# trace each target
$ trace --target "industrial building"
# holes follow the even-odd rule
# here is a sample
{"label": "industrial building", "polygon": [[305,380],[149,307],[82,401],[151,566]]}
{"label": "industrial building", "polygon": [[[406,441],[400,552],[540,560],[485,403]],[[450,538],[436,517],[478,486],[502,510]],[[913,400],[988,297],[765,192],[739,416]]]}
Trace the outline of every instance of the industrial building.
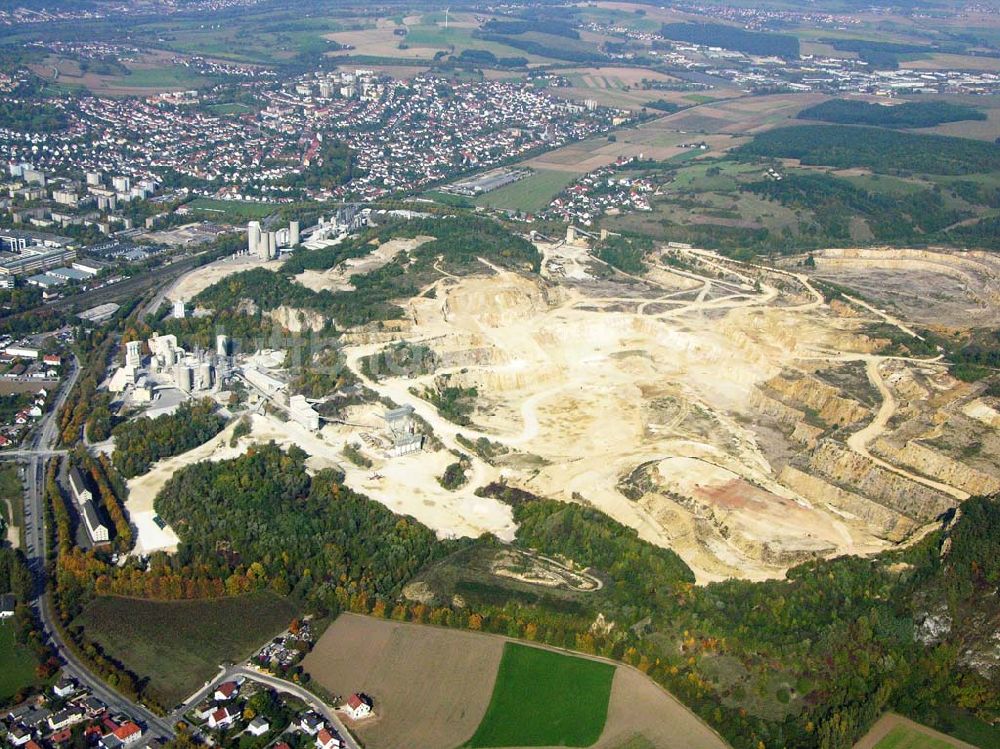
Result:
{"label": "industrial building", "polygon": [[414,417],[414,410],[412,406],[405,406],[387,410],[383,413],[383,419],[386,423],[387,432],[392,444],[386,453],[390,457],[396,457],[420,451],[423,443],[423,435],[416,431],[416,423]]}

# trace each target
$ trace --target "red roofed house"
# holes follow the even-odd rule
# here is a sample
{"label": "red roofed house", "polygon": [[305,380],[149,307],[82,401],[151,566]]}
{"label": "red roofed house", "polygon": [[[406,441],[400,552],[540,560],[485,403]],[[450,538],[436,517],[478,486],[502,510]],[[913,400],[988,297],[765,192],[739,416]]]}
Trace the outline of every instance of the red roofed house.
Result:
{"label": "red roofed house", "polygon": [[140,726],[130,720],[113,731],[114,736],[126,746],[138,741],[142,735],[142,730]]}
{"label": "red roofed house", "polygon": [[229,681],[218,685],[214,694],[214,698],[219,701],[225,701],[230,699],[237,694],[239,687],[237,683],[233,681]]}
{"label": "red roofed house", "polygon": [[368,696],[362,693],[352,693],[348,699],[344,711],[354,720],[359,720],[370,715],[372,711],[372,701]]}
{"label": "red roofed house", "polygon": [[43,749],[38,743],[33,740],[29,740],[24,746],[24,749]]}
{"label": "red roofed house", "polygon": [[233,724],[238,714],[236,711],[232,711],[227,707],[222,707],[217,710],[209,717],[208,724],[210,728],[216,728],[227,727]]}
{"label": "red roofed house", "polygon": [[53,366],[57,366],[61,365],[61,360],[60,356],[56,355],[43,355],[43,362],[47,365]]}
{"label": "red roofed house", "polygon": [[325,728],[324,728],[317,733],[316,744],[317,749],[341,749],[342,744],[338,736],[335,735]]}

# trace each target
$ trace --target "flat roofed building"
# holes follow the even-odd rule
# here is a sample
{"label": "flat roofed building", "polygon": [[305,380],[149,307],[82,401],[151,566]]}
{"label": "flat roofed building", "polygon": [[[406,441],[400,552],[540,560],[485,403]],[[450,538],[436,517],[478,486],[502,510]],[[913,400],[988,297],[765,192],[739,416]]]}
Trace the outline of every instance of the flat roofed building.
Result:
{"label": "flat roofed building", "polygon": [[63,265],[68,261],[75,259],[77,250],[70,248],[36,248],[30,247],[21,251],[20,255],[6,256],[0,259],[0,275],[19,276]]}

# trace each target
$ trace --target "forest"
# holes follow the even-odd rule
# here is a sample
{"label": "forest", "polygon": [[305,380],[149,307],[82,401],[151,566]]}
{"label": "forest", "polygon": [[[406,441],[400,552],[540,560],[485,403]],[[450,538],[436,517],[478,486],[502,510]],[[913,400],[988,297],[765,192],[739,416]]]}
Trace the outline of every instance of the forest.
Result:
{"label": "forest", "polygon": [[162,415],[152,419],[144,417],[125,422],[114,428],[115,448],[112,458],[113,465],[126,479],[145,473],[158,460],[185,452],[206,442],[221,431],[225,423],[223,418],[217,414],[215,405],[209,398],[199,401],[186,401],[179,406],[175,413]]}
{"label": "forest", "polygon": [[1000,170],[1000,146],[988,142],[945,136],[918,134],[875,128],[840,125],[804,125],[778,128],[756,135],[752,141],[736,149],[735,154],[744,156],[799,159],[803,165],[823,165],[841,168],[862,167],[889,174],[910,172],[940,175],[974,174]]}
{"label": "forest", "polygon": [[789,35],[750,31],[738,27],[712,23],[668,23],[663,25],[661,33],[665,38],[707,46],[716,46],[760,56],[776,56],[792,59],[799,58],[799,41],[797,37]]}
{"label": "forest", "polygon": [[346,184],[359,174],[354,163],[354,154],[346,144],[334,139],[330,139],[323,142],[308,169],[303,169],[300,173],[291,175],[284,181],[288,186],[313,190],[329,189]]}
{"label": "forest", "polygon": [[61,131],[68,127],[69,120],[64,112],[52,104],[27,97],[22,99],[5,98],[0,107],[0,128],[25,133],[44,133]]}
{"label": "forest", "polygon": [[[195,298],[195,302],[209,308],[233,311],[241,308],[244,300],[251,300],[259,311],[266,312],[282,305],[319,312],[333,325],[341,328],[397,318],[403,313],[394,300],[411,298],[420,292],[421,287],[440,277],[440,269],[458,275],[482,268],[479,257],[507,268],[538,272],[541,258],[533,245],[490,219],[465,214],[444,218],[425,218],[392,223],[329,250],[296,252],[278,272],[259,268],[235,274],[206,289]],[[315,292],[293,281],[291,277],[305,269],[326,270],[348,258],[370,253],[372,241],[384,242],[396,237],[415,237],[424,235],[436,237],[406,255],[398,256],[378,270],[350,277],[355,290]]]}
{"label": "forest", "polygon": [[610,236],[597,249],[596,256],[609,265],[626,273],[635,274],[643,274],[646,270],[645,256],[652,248],[652,241],[647,238],[627,238],[620,236]]}
{"label": "forest", "polygon": [[828,241],[838,242],[851,241],[851,219],[863,218],[877,241],[896,242],[925,239],[968,216],[947,207],[940,192],[930,189],[897,195],[886,192],[869,192],[844,179],[821,173],[799,172],[785,174],[781,181],[764,180],[743,185],[744,190],[782,203],[793,208],[811,211],[819,230]]}
{"label": "forest", "polygon": [[[511,504],[518,529],[516,545],[587,568],[606,582],[603,591],[565,607],[546,597],[532,601],[496,586],[481,600],[471,596],[464,606],[409,604],[399,598],[404,583],[448,556],[494,539],[439,541],[428,528],[346,488],[341,474],[328,470],[308,476],[303,450],[266,444],[232,460],[194,464],[176,473],[156,499],[155,510],[175,528],[183,541],[177,555],[152,559],[149,571],[110,568],[60,542],[61,604],[75,610],[92,595],[128,591],[149,597],[182,598],[266,590],[307,601],[318,614],[346,610],[508,634],[609,656],[634,664],[675,693],[739,749],[766,747],[849,748],[883,710],[897,709],[933,725],[956,711],[988,717],[1000,713],[1000,689],[961,659],[963,649],[989,646],[972,626],[984,616],[1000,615],[996,592],[1000,576],[1000,501],[986,498],[971,499],[949,529],[933,533],[911,548],[865,559],[852,557],[806,563],[789,571],[787,579],[759,583],[736,580],[695,587],[690,570],[674,553],[640,540],[635,531],[584,505],[550,501],[498,484],[483,491]],[[768,688],[775,674],[792,686],[781,692],[788,707],[781,717],[758,712],[746,695]],[[923,643],[919,637],[922,617],[943,607],[952,619],[951,630],[938,641]],[[739,678],[717,683],[710,674],[720,657],[735,663]],[[599,612],[617,625],[607,630],[590,627]]]}
{"label": "forest", "polygon": [[402,585],[422,567],[443,551],[432,531],[410,519],[398,517],[383,506],[357,495],[342,484],[342,476],[328,469],[311,478],[305,471],[306,454],[295,446],[285,452],[272,443],[256,446],[235,460],[197,463],[180,471],[168,482],[154,503],[158,513],[176,528],[183,544],[175,563],[202,560],[214,562],[222,549],[233,572],[242,566],[253,584],[311,601],[319,608],[329,610],[347,608],[349,593],[390,599],[398,594]]}
{"label": "forest", "polygon": [[967,120],[987,120],[985,112],[974,107],[941,101],[931,101],[907,102],[892,106],[856,100],[832,99],[804,109],[798,113],[797,119],[815,120],[838,124],[861,125],[895,128],[921,128],[932,127],[943,123]]}

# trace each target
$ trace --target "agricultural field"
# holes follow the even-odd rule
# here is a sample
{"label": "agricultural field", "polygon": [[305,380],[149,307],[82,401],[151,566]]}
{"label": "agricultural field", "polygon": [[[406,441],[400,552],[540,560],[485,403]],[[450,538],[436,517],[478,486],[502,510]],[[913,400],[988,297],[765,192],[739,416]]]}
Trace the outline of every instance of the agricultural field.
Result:
{"label": "agricultural field", "polygon": [[718,100],[719,92],[713,90],[710,97],[699,94],[686,94],[685,99],[696,106],[668,116],[662,119],[662,125],[690,133],[711,134],[752,135],[784,124],[794,124],[794,117],[803,109],[826,98],[817,94],[781,94]]}
{"label": "agricultural field", "polygon": [[900,716],[890,713],[882,717],[872,728],[869,733],[856,744],[854,749],[972,749],[972,745],[939,732]]}
{"label": "agricultural field", "polygon": [[15,628],[13,622],[9,621],[0,622],[0,704],[7,702],[20,690],[37,682],[35,671],[36,661],[31,651],[16,642],[15,635]]}
{"label": "agricultural field", "polygon": [[[549,58],[529,53],[498,42],[475,38],[473,34],[478,25],[469,14],[451,13],[449,19],[449,27],[444,29],[442,13],[440,18],[432,14],[406,19],[406,24],[398,23],[392,19],[380,19],[374,27],[358,30],[345,31],[326,35],[329,40],[355,48],[350,50],[332,51],[331,56],[371,57],[391,59],[404,57],[415,60],[431,60],[439,50],[458,55],[466,49],[485,50],[499,57],[523,57],[531,64],[553,62]],[[408,32],[406,36],[397,36],[394,31],[405,27]]]}
{"label": "agricultural field", "polygon": [[587,747],[595,743],[604,729],[615,667],[605,663],[508,642],[505,646],[489,707],[474,735],[465,745],[471,748],[516,746],[558,746]]}
{"label": "agricultural field", "polygon": [[529,176],[474,199],[475,205],[499,209],[533,212],[545,208],[555,196],[573,180],[573,175],[563,171],[542,170],[535,172]]}
{"label": "agricultural field", "polygon": [[[592,99],[600,105],[639,111],[650,101],[665,99],[681,106],[691,106],[692,102],[683,90],[676,91],[646,88],[653,83],[668,84],[680,83],[679,79],[655,70],[642,68],[606,66],[556,68],[552,71],[567,78],[571,86],[550,89],[553,95],[580,101]],[[742,95],[737,89],[719,89],[713,91],[714,99],[729,98]]]}
{"label": "agricultural field", "polygon": [[258,220],[276,212],[277,207],[272,204],[249,201],[235,201],[206,198],[200,197],[186,204],[187,208],[199,213],[201,217],[213,220],[221,220],[233,222],[243,222],[251,220]]}
{"label": "agricultural field", "polygon": [[287,11],[273,11],[257,12],[249,11],[220,23],[206,24],[197,20],[174,20],[144,24],[138,27],[137,34],[149,44],[183,54],[196,55],[236,62],[267,65],[285,62],[299,55],[326,53],[332,46],[324,35],[343,29],[341,20],[325,16],[303,18]]}
{"label": "agricultural field", "polygon": [[99,598],[88,605],[74,624],[83,626],[87,637],[95,641],[110,655],[139,677],[149,679],[149,690],[162,704],[170,706],[182,700],[216,672],[220,663],[245,659],[260,645],[287,626],[298,612],[289,600],[269,594],[252,594],[246,596],[199,601],[155,601],[110,597]]}
{"label": "agricultural field", "polygon": [[[516,746],[579,745],[558,740],[559,725],[566,740],[585,740],[596,749],[724,749],[726,744],[683,706],[638,671],[516,643],[500,636],[343,614],[333,622],[303,663],[308,673],[326,690],[340,694],[361,689],[373,697],[377,718],[351,726],[368,749],[437,749],[462,746]],[[546,710],[527,721],[520,709],[513,722],[522,724],[531,731],[505,737],[495,732],[511,729],[495,722],[516,700],[522,706],[544,698]],[[582,679],[583,688],[562,689],[558,685],[571,676]],[[552,721],[552,715],[579,715],[577,726]],[[517,741],[521,744],[482,742]],[[485,725],[493,734],[483,734]]]}
{"label": "agricultural field", "polygon": [[32,71],[45,80],[60,88],[70,90],[87,89],[96,94],[115,96],[147,95],[167,91],[200,88],[209,85],[214,81],[186,67],[171,63],[167,54],[160,52],[145,53],[138,61],[121,65],[119,70],[100,72],[82,69],[78,61],[71,58],[51,55],[41,62],[31,66]]}
{"label": "agricultural field", "polygon": [[403,746],[413,749],[438,749],[458,746],[472,735],[489,704],[493,682],[503,653],[503,640],[463,631],[441,629],[342,614],[325,632],[303,664],[315,681],[332,693],[341,694],[362,690],[373,697],[379,719],[356,726],[360,740],[370,749],[392,749]]}

